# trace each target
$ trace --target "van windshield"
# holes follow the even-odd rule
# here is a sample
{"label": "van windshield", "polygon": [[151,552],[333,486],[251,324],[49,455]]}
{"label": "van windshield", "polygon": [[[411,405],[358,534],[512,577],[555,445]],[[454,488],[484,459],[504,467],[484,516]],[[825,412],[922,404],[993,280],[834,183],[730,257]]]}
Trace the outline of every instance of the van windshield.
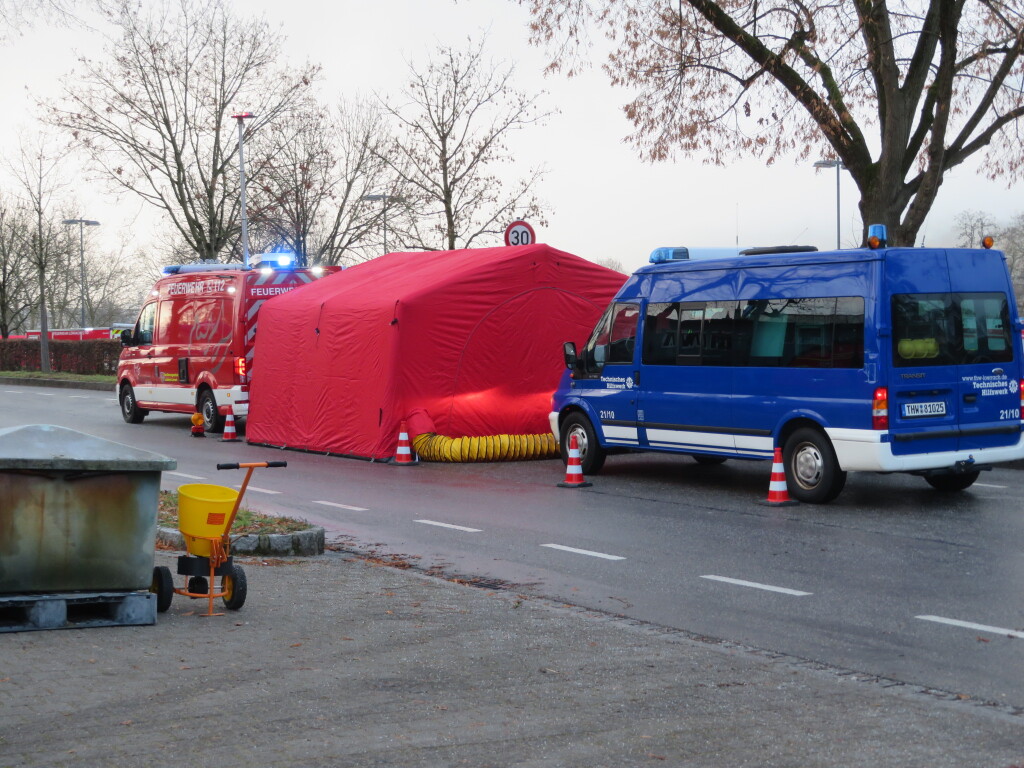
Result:
{"label": "van windshield", "polygon": [[907,367],[977,364],[1007,362],[1014,359],[1007,297],[1000,293],[928,293],[928,294],[895,294],[892,299],[893,333],[893,356],[895,367]]}

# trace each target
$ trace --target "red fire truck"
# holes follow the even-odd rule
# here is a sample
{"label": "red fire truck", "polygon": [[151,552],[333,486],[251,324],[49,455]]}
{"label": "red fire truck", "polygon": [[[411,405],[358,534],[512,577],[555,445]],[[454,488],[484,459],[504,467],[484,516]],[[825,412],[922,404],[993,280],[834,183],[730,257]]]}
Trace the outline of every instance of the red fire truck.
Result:
{"label": "red fire truck", "polygon": [[117,393],[123,419],[130,424],[140,424],[149,412],[202,413],[206,432],[222,432],[229,409],[237,419],[248,414],[248,384],[253,362],[253,351],[259,307],[268,299],[339,271],[340,267],[295,268],[263,265],[253,268],[236,265],[203,263],[164,268],[165,276],[156,282],[133,329],[121,333],[122,349],[118,367]]}

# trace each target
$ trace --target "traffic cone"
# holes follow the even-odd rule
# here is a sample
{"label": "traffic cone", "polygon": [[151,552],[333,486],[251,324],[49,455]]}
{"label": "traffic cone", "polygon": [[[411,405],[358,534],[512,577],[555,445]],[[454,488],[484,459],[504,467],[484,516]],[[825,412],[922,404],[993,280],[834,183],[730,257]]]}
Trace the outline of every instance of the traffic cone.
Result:
{"label": "traffic cone", "polygon": [[789,497],[786,477],[783,463],[782,448],[777,446],[774,450],[774,455],[768,496],[767,500],[758,502],[769,506],[791,506],[799,503]]}
{"label": "traffic cone", "polygon": [[233,413],[233,407],[229,406],[229,410],[226,419],[223,434],[221,441],[240,441],[237,435]]}
{"label": "traffic cone", "polygon": [[205,434],[203,426],[203,416],[199,413],[194,413],[191,417],[191,436],[200,438],[205,437]]}
{"label": "traffic cone", "polygon": [[403,419],[400,424],[400,431],[396,453],[391,463],[396,465],[409,466],[417,464],[418,460],[413,457],[407,429],[406,423]]}
{"label": "traffic cone", "polygon": [[565,481],[557,484],[559,487],[570,488],[580,488],[589,487],[593,484],[585,481],[582,470],[578,442],[576,435],[571,435],[569,445],[569,454],[566,469],[566,474]]}

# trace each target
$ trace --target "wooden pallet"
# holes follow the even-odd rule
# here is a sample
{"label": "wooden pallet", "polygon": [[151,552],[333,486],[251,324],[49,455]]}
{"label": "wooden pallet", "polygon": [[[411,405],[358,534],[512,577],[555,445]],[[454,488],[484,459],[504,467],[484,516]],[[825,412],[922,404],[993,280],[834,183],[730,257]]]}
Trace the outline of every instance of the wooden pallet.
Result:
{"label": "wooden pallet", "polygon": [[149,592],[75,592],[68,593],[0,595],[0,633],[38,630],[141,625],[156,624],[156,595]]}

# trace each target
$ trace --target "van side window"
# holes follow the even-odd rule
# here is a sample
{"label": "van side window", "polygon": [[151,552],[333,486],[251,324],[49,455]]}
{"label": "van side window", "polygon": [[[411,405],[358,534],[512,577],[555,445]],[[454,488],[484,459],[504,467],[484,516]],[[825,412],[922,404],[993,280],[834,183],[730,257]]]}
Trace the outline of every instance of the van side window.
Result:
{"label": "van side window", "polygon": [[599,376],[606,363],[619,364],[632,363],[639,316],[639,306],[632,303],[613,303],[599,321],[583,352],[584,369],[588,374]]}
{"label": "van side window", "polygon": [[153,343],[153,336],[156,320],[157,303],[153,302],[144,306],[141,312],[133,334],[139,345],[149,345]]}
{"label": "van side window", "polygon": [[740,314],[742,324],[750,327],[749,357],[737,360],[738,365],[807,368],[861,368],[863,364],[864,301],[862,297],[823,297],[808,298],[757,300],[746,302]]}
{"label": "van side window", "polygon": [[899,294],[892,297],[893,339],[893,360],[896,367],[912,367],[1007,362],[1013,359],[1008,301],[1002,293],[937,293],[933,294]]}
{"label": "van side window", "polygon": [[649,365],[718,365],[823,368],[862,368],[864,355],[864,301],[862,297],[813,298],[702,302],[654,303],[648,305],[645,323],[643,362]]}

